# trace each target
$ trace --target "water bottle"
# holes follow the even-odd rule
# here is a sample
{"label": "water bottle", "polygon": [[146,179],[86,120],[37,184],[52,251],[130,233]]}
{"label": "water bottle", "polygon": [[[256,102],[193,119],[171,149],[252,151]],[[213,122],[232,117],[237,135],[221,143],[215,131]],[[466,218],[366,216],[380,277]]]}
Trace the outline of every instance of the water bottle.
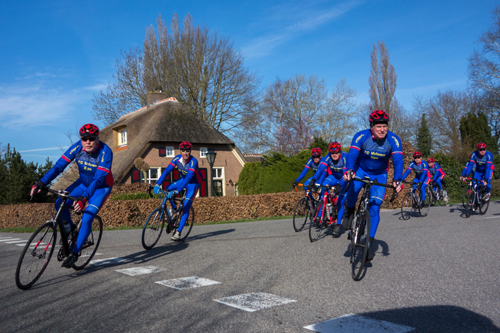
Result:
{"label": "water bottle", "polygon": [[171,220],[173,219],[173,212],[172,208],[168,208],[167,211],[170,221]]}
{"label": "water bottle", "polygon": [[333,214],[333,207],[331,203],[328,203],[327,205],[330,216],[334,215]]}
{"label": "water bottle", "polygon": [[69,222],[70,221],[63,221],[63,224],[66,235],[68,235],[68,237],[71,231],[71,226]]}

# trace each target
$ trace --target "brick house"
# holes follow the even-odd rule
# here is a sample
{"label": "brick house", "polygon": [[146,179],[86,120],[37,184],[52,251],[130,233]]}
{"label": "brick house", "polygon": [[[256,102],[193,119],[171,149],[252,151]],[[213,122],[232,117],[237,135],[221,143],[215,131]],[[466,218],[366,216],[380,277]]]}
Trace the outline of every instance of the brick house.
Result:
{"label": "brick house", "polygon": [[[210,196],[210,166],[205,154],[211,149],[217,153],[214,165],[214,191],[216,195],[230,196],[238,194],[235,185],[246,161],[244,156],[230,139],[191,112],[173,98],[166,99],[164,94],[156,92],[147,94],[147,106],[122,116],[119,120],[101,130],[100,135],[100,140],[106,143],[113,151],[113,160],[112,169],[115,185],[141,182],[154,184],[173,158],[180,153],[178,146],[183,141],[188,141],[193,144],[192,155],[198,160],[203,182],[197,195],[204,196]],[[68,170],[54,186],[55,189],[67,187],[77,176],[74,170]],[[146,175],[134,166],[134,160],[139,157],[143,158],[150,168]],[[164,187],[180,178],[176,168],[165,180]]]}

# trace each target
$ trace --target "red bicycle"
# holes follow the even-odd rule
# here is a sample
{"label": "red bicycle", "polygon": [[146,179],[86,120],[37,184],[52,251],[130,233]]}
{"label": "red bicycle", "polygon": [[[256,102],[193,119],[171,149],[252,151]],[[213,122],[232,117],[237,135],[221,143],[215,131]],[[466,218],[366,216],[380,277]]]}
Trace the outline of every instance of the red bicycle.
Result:
{"label": "red bicycle", "polygon": [[334,186],[326,186],[322,185],[320,186],[326,189],[326,190],[320,199],[312,216],[313,216],[309,229],[309,237],[311,242],[318,240],[321,236],[326,231],[329,226],[333,226],[337,223],[338,205],[338,198],[342,187],[338,184]]}

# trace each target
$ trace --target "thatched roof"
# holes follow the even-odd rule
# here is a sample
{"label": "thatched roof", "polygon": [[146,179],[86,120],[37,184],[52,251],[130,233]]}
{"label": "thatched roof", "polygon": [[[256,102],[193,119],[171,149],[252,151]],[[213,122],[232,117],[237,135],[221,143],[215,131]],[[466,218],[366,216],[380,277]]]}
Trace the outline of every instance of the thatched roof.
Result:
{"label": "thatched roof", "polygon": [[[115,183],[119,183],[129,172],[135,158],[140,157],[149,147],[154,142],[170,142],[174,144],[178,144],[183,141],[188,141],[194,144],[224,144],[235,147],[234,142],[211,126],[205,121],[195,115],[180,103],[176,101],[169,101],[163,100],[147,108],[145,107],[123,116],[116,122],[101,130],[100,135],[100,140],[108,145],[113,151],[113,158],[112,171]],[[123,127],[127,127],[127,149],[115,150],[113,146],[114,131]],[[62,176],[55,184],[54,188],[62,188],[72,183],[76,178],[74,173]],[[241,152],[237,150],[238,154],[245,160]]]}

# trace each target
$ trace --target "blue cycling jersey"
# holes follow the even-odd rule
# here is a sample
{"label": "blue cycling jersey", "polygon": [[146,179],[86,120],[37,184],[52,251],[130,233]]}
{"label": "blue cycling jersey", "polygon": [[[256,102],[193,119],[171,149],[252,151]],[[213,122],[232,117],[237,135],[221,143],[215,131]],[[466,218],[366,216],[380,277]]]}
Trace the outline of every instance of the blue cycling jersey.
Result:
{"label": "blue cycling jersey", "polygon": [[314,170],[312,171],[316,174],[317,171],[323,158],[322,157],[318,163],[314,163],[312,156],[306,163],[304,169],[296,180],[296,182],[300,182],[305,176],[309,170]]}
{"label": "blue cycling jersey", "polygon": [[402,146],[400,138],[389,130],[385,138],[378,140],[372,135],[370,128],[357,133],[354,137],[352,141],[347,159],[347,170],[356,170],[360,168],[365,171],[368,175],[373,175],[384,174],[388,172],[389,160],[392,156],[394,167],[394,180],[401,180],[402,176],[403,162],[403,157]]}
{"label": "blue cycling jersey", "polygon": [[157,185],[161,185],[168,174],[176,167],[179,171],[182,180],[176,182],[178,185],[176,190],[180,191],[180,190],[184,189],[187,184],[201,184],[202,178],[198,166],[198,160],[194,157],[192,155],[187,163],[183,163],[182,155],[175,156],[156,183]]}
{"label": "blue cycling jersey", "polygon": [[79,179],[81,184],[87,188],[81,195],[88,199],[91,198],[94,193],[97,189],[112,187],[114,182],[111,170],[113,154],[110,148],[104,142],[99,142],[95,150],[88,154],[83,148],[80,140],[74,144],[61,156],[52,169],[47,172],[41,180],[43,183],[48,184],[53,180],[65,169],[68,164],[75,160],[79,171]]}
{"label": "blue cycling jersey", "polygon": [[329,154],[320,161],[320,165],[313,178],[317,180],[316,183],[321,184],[325,178],[329,175],[333,175],[337,180],[341,179],[346,170],[347,158],[347,153],[341,152],[339,159],[335,161],[331,158],[331,154]]}
{"label": "blue cycling jersey", "polygon": [[433,167],[430,167],[429,165],[429,171],[434,182],[438,179],[443,179],[445,175],[444,171],[442,169],[438,163],[434,163]]}
{"label": "blue cycling jersey", "polygon": [[412,171],[412,169],[415,173],[415,180],[417,180],[422,183],[426,180],[427,176],[428,177],[430,178],[429,167],[427,162],[425,161],[421,161],[419,165],[414,161],[412,161],[409,165],[402,178],[404,181]]}
{"label": "blue cycling jersey", "polygon": [[468,175],[472,171],[475,169],[475,172],[479,173],[484,174],[487,179],[491,179],[492,174],[494,169],[493,161],[493,157],[492,153],[488,151],[481,157],[478,151],[474,151],[470,156],[469,161],[464,168],[462,175],[464,177]]}

